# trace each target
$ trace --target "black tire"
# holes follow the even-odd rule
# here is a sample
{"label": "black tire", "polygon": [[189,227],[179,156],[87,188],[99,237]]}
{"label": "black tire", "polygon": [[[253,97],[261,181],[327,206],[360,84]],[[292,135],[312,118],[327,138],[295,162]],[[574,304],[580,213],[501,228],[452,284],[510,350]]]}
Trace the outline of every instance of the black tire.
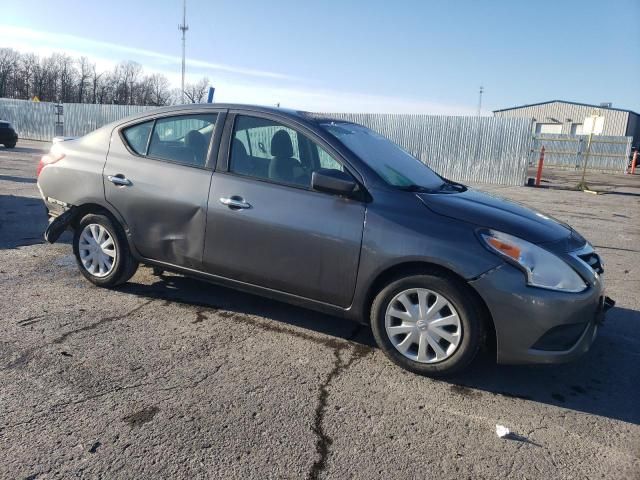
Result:
{"label": "black tire", "polygon": [[[138,267],[138,263],[132,256],[124,233],[120,225],[114,219],[102,214],[88,214],[81,219],[74,231],[73,244],[73,251],[80,271],[86,279],[95,285],[101,287],[110,288],[127,282],[135,273]],[[80,257],[80,238],[83,231],[89,224],[97,224],[107,230],[113,241],[116,254],[111,271],[105,276],[97,276],[88,271],[85,267]]]}
{"label": "black tire", "polygon": [[[394,280],[378,293],[373,302],[371,310],[371,325],[375,340],[383,352],[395,363],[401,367],[417,374],[435,377],[448,376],[462,371],[472,362],[484,340],[485,330],[482,314],[474,298],[469,294],[468,287],[461,281],[455,277],[447,275],[422,274],[404,277]],[[460,320],[461,338],[457,347],[450,356],[441,361],[433,363],[422,363],[406,357],[394,346],[386,331],[385,318],[388,305],[399,293],[414,288],[424,288],[444,297],[457,311]]]}
{"label": "black tire", "polygon": [[9,149],[11,149],[15,148],[16,144],[16,142],[12,143],[8,143],[4,144],[5,147]]}

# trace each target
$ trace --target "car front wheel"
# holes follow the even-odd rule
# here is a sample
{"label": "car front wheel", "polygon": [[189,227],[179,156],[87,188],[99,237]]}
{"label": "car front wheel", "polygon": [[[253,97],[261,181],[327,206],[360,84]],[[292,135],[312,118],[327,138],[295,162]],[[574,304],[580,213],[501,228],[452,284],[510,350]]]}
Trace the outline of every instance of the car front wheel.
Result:
{"label": "car front wheel", "polygon": [[138,264],[130,253],[128,244],[120,226],[105,215],[97,214],[88,214],[81,219],[74,233],[73,244],[73,249],[80,271],[89,281],[98,286],[105,287],[112,287],[124,283],[130,279],[137,270]]}
{"label": "car front wheel", "polygon": [[412,372],[429,376],[441,376],[454,374],[468,366],[475,356],[484,338],[484,325],[477,308],[461,281],[451,276],[429,275],[415,275],[393,281],[377,295],[372,305],[371,316],[372,329],[377,343],[387,356],[398,365]]}

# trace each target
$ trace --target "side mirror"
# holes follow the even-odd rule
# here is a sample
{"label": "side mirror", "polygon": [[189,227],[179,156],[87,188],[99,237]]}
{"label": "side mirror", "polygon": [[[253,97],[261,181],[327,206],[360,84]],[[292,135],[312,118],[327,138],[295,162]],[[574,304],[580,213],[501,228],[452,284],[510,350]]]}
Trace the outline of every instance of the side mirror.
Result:
{"label": "side mirror", "polygon": [[312,173],[311,185],[314,190],[340,195],[350,196],[357,190],[358,185],[349,173],[333,169],[321,169]]}

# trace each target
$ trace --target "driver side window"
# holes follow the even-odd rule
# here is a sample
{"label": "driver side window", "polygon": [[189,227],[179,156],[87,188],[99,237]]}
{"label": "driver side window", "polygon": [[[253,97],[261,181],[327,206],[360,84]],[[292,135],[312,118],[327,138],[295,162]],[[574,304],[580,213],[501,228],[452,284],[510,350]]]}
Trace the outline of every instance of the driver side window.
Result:
{"label": "driver side window", "polygon": [[312,173],[320,168],[344,171],[343,166],[319,146],[304,135],[291,128],[268,119],[239,115],[235,121],[230,154],[229,171],[237,174],[282,184],[307,188],[311,188],[311,181]]}

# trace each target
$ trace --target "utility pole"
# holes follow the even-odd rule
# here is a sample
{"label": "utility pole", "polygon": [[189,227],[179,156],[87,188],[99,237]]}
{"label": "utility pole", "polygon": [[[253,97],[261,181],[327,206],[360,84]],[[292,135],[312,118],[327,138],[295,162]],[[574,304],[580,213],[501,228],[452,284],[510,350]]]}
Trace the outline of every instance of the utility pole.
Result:
{"label": "utility pole", "polygon": [[184,93],[185,85],[185,55],[186,33],[188,29],[188,25],[186,23],[186,0],[183,0],[183,19],[182,23],[178,27],[181,32],[182,30],[182,59],[181,82],[181,100],[183,105],[185,102],[185,91]]}
{"label": "utility pole", "polygon": [[479,91],[479,98],[478,107],[477,116],[481,116],[482,98],[482,97],[484,90],[483,86],[480,86]]}

